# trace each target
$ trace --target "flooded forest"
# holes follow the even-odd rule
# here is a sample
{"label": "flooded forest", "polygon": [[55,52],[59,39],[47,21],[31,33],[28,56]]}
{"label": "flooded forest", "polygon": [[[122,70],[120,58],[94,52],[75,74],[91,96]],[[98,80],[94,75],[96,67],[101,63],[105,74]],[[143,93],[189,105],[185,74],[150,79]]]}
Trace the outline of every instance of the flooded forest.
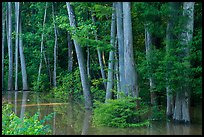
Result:
{"label": "flooded forest", "polygon": [[2,109],[2,135],[202,135],[202,2],[1,2],[2,6]]}

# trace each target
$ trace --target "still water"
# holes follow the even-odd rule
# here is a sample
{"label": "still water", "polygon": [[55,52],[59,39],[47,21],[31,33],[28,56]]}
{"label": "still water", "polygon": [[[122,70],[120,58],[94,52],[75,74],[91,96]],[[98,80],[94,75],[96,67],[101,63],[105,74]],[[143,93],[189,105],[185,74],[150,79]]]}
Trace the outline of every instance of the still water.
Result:
{"label": "still water", "polygon": [[24,92],[17,92],[13,92],[9,92],[2,96],[3,99],[9,101],[7,102],[13,104],[13,111],[21,118],[26,112],[32,115],[36,113],[36,112],[40,112],[40,119],[49,114],[54,112],[52,119],[47,122],[51,127],[53,135],[202,135],[202,106],[191,108],[191,117],[192,121],[191,124],[187,125],[180,124],[176,124],[170,121],[169,122],[165,121],[153,121],[149,127],[125,128],[100,127],[93,126],[92,121],[92,111],[85,111],[83,108],[83,104],[78,103],[74,102],[62,101],[50,98],[45,98],[45,94],[40,93]]}

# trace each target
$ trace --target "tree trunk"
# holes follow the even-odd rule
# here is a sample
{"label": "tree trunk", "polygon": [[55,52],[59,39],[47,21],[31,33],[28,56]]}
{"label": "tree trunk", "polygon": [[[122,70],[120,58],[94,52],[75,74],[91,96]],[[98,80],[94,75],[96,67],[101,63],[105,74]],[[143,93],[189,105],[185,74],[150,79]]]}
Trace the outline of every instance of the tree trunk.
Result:
{"label": "tree trunk", "polygon": [[152,55],[153,57],[152,52],[153,49],[151,33],[149,31],[148,24],[146,24],[145,27],[145,41],[146,53],[146,57],[149,70],[148,69],[149,77],[150,92],[151,100],[151,105],[155,106],[156,104],[156,95],[154,91],[155,85],[155,84],[152,74],[153,76],[152,69],[152,64],[151,66],[152,59]]}
{"label": "tree trunk", "polygon": [[2,93],[4,89],[4,50],[5,36],[5,15],[3,6],[3,2],[2,5]]}
{"label": "tree trunk", "polygon": [[[112,97],[112,91],[111,91],[113,87],[113,73],[114,57],[114,52],[112,49],[109,53],[108,71],[108,79],[107,83],[106,96],[106,100],[111,99]],[[115,43],[116,27],[116,23],[115,16],[116,18],[115,11],[115,4],[113,1],[113,10],[112,15],[111,30],[111,39],[110,44],[111,42],[112,47],[115,47]]]}
{"label": "tree trunk", "polygon": [[69,33],[68,31],[67,33],[68,47],[68,72],[72,72],[73,68],[73,46],[70,34]]}
{"label": "tree trunk", "polygon": [[89,79],[90,77],[90,50],[88,46],[87,48],[87,73]]}
{"label": "tree trunk", "polygon": [[124,35],[125,33],[124,38],[124,68],[125,76],[126,90],[126,94],[135,97],[139,97],[138,84],[136,69],[136,66],[134,62],[133,45],[132,27],[131,16],[131,7],[130,2],[123,2],[123,13]]}
{"label": "tree trunk", "polygon": [[118,47],[119,63],[119,79],[120,90],[126,94],[127,96],[127,93],[125,93],[125,81],[124,66],[124,39],[123,34],[124,36],[123,29],[123,11],[122,2],[117,2],[116,5],[116,13],[117,29],[117,33],[118,43]]}
{"label": "tree trunk", "polygon": [[[87,74],[85,66],[84,57],[81,46],[80,46],[76,40],[74,40],[74,44],[77,56],[77,58],[79,66],[80,73],[82,85],[83,91],[85,102],[85,108],[87,109],[91,109],[92,107],[91,96],[90,92],[90,88]],[[76,29],[77,29],[76,26],[75,16],[72,8],[69,2],[66,2],[67,9],[69,17],[70,25],[72,27]]]}
{"label": "tree trunk", "polygon": [[20,35],[19,40],[19,46],[20,58],[21,66],[22,78],[23,86],[23,90],[26,91],[28,90],[28,84],[27,77],[26,66],[24,54],[23,49],[22,33],[22,26],[21,19],[20,17],[19,30]]}
{"label": "tree trunk", "polygon": [[[174,41],[176,38],[176,37],[173,30],[175,30],[176,22],[176,21],[178,18],[177,12],[174,12],[178,10],[179,8],[179,3],[171,2],[169,3],[170,15],[168,22],[167,21],[166,38],[166,53],[168,58],[171,56],[176,56],[172,53],[172,49],[176,48],[175,47]],[[171,71],[172,65],[172,61],[168,59],[167,63],[166,67],[167,71],[166,72],[166,95],[167,103],[166,114],[169,118],[173,115],[174,111],[173,106],[174,102],[172,89],[171,87],[172,83],[170,82],[169,78],[171,74],[170,69]]]}
{"label": "tree trunk", "polygon": [[13,77],[13,55],[12,40],[12,7],[11,2],[8,2],[8,6],[7,4],[8,8],[8,45],[9,61],[9,67],[8,82],[8,91],[14,90],[13,89],[13,79],[12,81]]}
{"label": "tree trunk", "polygon": [[40,78],[42,66],[43,50],[44,46],[43,46],[44,32],[44,27],[46,18],[47,8],[48,3],[46,2],[45,10],[44,14],[43,27],[43,31],[41,37],[41,51],[40,62],[38,74],[37,85],[37,89],[39,89],[39,83],[40,85],[39,81],[40,83]]}
{"label": "tree trunk", "polygon": [[[114,55],[115,61],[114,67],[115,71],[115,76],[116,80],[117,92],[117,99],[121,98],[120,91],[121,93],[120,87],[119,74],[119,69],[118,65],[119,67],[118,60],[118,56],[116,51]],[[116,38],[115,47],[116,49],[117,47],[117,40]]]}
{"label": "tree trunk", "polygon": [[[183,5],[183,15],[186,19],[186,21],[182,24],[184,25],[182,34],[181,35],[181,43],[183,47],[183,54],[182,56],[183,61],[185,61],[183,58],[189,56],[189,47],[193,37],[194,13],[194,2],[184,2]],[[181,91],[178,91],[176,95],[175,108],[173,119],[179,121],[190,122],[190,116],[189,112],[190,98],[189,82],[187,80],[187,83],[181,83],[184,85],[181,85]],[[188,72],[182,75],[186,78],[189,78],[190,73],[189,75],[188,71],[190,66],[190,62],[191,61],[187,60],[188,65],[187,65],[185,69]]]}
{"label": "tree trunk", "polygon": [[[106,90],[107,85],[106,81],[105,83],[106,78],[104,70],[104,67],[103,62],[104,58],[102,58],[102,56],[101,52],[97,47],[98,62],[99,60],[100,69],[103,81],[104,87]],[[98,38],[97,31],[98,30],[94,31],[95,39],[97,42]],[[96,23],[95,24],[96,19],[94,15],[92,15],[92,20],[95,25]]]}
{"label": "tree trunk", "polygon": [[16,26],[16,36],[15,47],[16,45],[15,50],[15,67],[16,65],[15,72],[16,70],[15,75],[15,89],[17,92],[18,88],[18,56],[19,42],[19,37],[18,39],[19,35],[19,2],[15,2],[15,12]]}
{"label": "tree trunk", "polygon": [[53,20],[54,28],[55,38],[54,53],[54,64],[53,79],[53,86],[56,87],[57,86],[56,77],[56,72],[57,58],[57,30],[55,22],[54,7],[54,3],[52,3],[52,10]]}

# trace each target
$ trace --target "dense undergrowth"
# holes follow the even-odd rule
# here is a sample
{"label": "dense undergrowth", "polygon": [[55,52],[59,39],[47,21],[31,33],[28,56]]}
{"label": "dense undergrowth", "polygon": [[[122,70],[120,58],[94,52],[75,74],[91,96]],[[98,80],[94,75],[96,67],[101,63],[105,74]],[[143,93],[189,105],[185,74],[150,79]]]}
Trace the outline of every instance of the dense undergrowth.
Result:
{"label": "dense undergrowth", "polygon": [[52,114],[50,114],[46,116],[41,120],[39,120],[39,113],[35,113],[32,117],[28,114],[24,115],[23,119],[19,118],[13,111],[12,113],[12,106],[8,104],[6,104],[2,106],[2,135],[47,135],[51,134],[51,127],[49,126],[44,123],[52,117]]}

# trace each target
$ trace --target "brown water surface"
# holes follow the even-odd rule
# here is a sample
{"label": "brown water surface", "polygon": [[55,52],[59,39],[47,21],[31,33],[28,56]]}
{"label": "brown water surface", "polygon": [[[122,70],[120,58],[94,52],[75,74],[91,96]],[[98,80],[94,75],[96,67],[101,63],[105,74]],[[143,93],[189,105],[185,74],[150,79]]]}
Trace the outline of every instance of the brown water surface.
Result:
{"label": "brown water surface", "polygon": [[51,125],[53,135],[87,135],[85,134],[94,135],[202,135],[202,106],[192,108],[191,118],[192,120],[191,124],[187,125],[181,124],[176,124],[170,121],[169,122],[165,121],[152,121],[149,127],[125,128],[101,127],[94,127],[92,123],[92,111],[85,111],[83,108],[83,104],[78,103],[74,102],[62,101],[54,99],[49,99],[44,97],[44,94],[39,93],[25,92],[10,92],[2,96],[8,103],[13,104],[13,110],[19,117],[23,117],[24,113],[29,113],[32,115],[37,112],[41,113],[40,114],[40,119],[49,114],[54,112],[52,119],[46,123]]}

